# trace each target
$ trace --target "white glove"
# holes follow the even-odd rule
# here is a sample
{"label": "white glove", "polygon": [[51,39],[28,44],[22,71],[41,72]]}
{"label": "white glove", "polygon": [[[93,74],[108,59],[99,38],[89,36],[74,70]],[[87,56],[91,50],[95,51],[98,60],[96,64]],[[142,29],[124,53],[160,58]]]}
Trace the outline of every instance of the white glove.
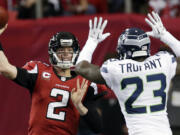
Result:
{"label": "white glove", "polygon": [[147,35],[157,38],[161,39],[163,35],[167,32],[164,26],[163,25],[161,20],[158,14],[154,12],[152,12],[152,17],[151,14],[148,13],[148,18],[150,19],[145,18],[146,23],[152,28],[152,31],[148,32],[147,33],[146,31]]}
{"label": "white glove", "polygon": [[92,24],[92,20],[90,18],[89,23],[89,34],[88,39],[91,39],[98,44],[99,43],[106,39],[109,35],[110,37],[110,33],[107,33],[103,34],[103,32],[106,26],[108,21],[106,19],[103,23],[102,25],[102,17],[99,18],[99,21],[97,25],[97,17],[95,17],[94,20],[94,24]]}
{"label": "white glove", "polygon": [[99,18],[99,22],[97,22],[97,17],[95,17],[94,20],[94,24],[92,24],[92,20],[90,18],[89,23],[89,32],[88,39],[81,52],[80,53],[79,57],[76,63],[76,64],[80,62],[81,61],[85,60],[89,62],[90,63],[91,63],[92,57],[93,54],[98,44],[104,40],[109,36],[110,36],[110,33],[107,33],[103,34],[103,32],[106,26],[108,21],[106,19],[103,23],[102,19],[103,21],[102,17]]}
{"label": "white glove", "polygon": [[158,14],[154,12],[152,12],[153,18],[149,13],[148,15],[149,19],[145,18],[145,20],[149,25],[152,29],[152,31],[151,32],[147,32],[146,31],[147,35],[157,38],[158,38],[164,43],[170,47],[176,55],[178,57],[180,57],[180,44],[179,40],[176,39],[172,34],[167,31],[163,25],[161,20]]}

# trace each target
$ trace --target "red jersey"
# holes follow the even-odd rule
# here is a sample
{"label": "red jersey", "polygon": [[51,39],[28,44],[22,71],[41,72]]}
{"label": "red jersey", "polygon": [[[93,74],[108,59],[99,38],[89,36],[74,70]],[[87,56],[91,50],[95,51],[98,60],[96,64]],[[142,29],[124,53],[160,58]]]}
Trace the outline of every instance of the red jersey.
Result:
{"label": "red jersey", "polygon": [[29,126],[29,130],[28,135],[73,135],[77,134],[77,132],[79,121],[79,114],[72,102],[70,96],[71,90],[76,87],[77,78],[81,78],[80,79],[81,82],[83,78],[81,76],[77,76],[68,80],[66,80],[62,76],[61,80],[54,72],[52,66],[47,65],[40,62],[29,62],[23,67],[26,69],[31,73],[38,73],[37,79],[36,82],[34,89],[32,93],[32,102],[30,115]]}

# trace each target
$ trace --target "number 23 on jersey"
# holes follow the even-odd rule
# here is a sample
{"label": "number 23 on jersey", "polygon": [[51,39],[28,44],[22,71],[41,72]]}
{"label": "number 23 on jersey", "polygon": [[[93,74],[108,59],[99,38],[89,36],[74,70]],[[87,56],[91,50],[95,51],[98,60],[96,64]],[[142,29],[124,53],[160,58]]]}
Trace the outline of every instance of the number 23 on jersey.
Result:
{"label": "number 23 on jersey", "polygon": [[[122,90],[123,90],[129,85],[135,84],[136,86],[136,88],[132,94],[125,102],[125,108],[127,113],[130,114],[142,114],[147,113],[147,106],[142,106],[136,107],[132,105],[132,104],[136,102],[136,101],[139,97],[143,91],[144,88],[143,84],[143,80],[139,77],[133,77],[131,78],[124,78],[121,82]],[[154,99],[156,97],[160,97],[162,102],[156,105],[150,105],[150,112],[156,112],[161,111],[165,109],[166,101],[166,91],[165,93],[166,85],[166,76],[162,73],[161,73],[159,74],[150,75],[146,76],[146,79],[147,83],[152,83],[154,81],[160,81],[161,86],[160,84],[159,88],[153,90]]]}

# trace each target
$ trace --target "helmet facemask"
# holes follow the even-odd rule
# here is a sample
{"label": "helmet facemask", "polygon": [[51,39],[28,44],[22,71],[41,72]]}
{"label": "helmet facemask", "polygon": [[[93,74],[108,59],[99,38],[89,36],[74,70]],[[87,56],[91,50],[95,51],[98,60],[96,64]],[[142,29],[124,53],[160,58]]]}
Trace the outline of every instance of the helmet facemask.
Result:
{"label": "helmet facemask", "polygon": [[[50,63],[54,66],[58,67],[62,69],[68,69],[74,66],[76,61],[79,54],[79,47],[78,42],[75,37],[75,36],[70,33],[66,32],[60,32],[53,36],[53,37],[50,41],[49,46],[49,50],[48,52],[50,56]],[[70,60],[63,60],[59,59],[58,54],[57,56],[57,51],[59,48],[63,48],[64,47],[72,47],[73,50],[72,55],[72,59]]]}

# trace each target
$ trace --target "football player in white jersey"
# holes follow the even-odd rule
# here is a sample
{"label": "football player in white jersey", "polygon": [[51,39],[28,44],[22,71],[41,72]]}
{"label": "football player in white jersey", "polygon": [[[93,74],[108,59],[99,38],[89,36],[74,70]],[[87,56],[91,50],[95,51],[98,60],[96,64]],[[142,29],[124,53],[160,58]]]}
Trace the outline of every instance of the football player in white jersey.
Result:
{"label": "football player in white jersey", "polygon": [[[148,35],[159,38],[173,49],[178,58],[180,55],[180,51],[175,51],[180,49],[180,44],[169,32],[167,32],[161,22],[161,20],[157,14],[153,12],[153,18],[149,13],[148,17],[150,18],[145,21],[152,27],[153,31],[146,33],[142,30],[138,28],[129,28],[124,31],[119,37],[117,46],[117,50],[119,57],[115,59],[110,59],[105,62],[101,67],[91,64],[92,55],[99,42],[99,37],[106,35],[102,33],[96,36],[96,41],[95,38],[91,38],[91,33],[98,31],[99,27],[102,22],[101,18],[97,24],[97,18],[94,19],[94,23],[90,20],[89,24],[90,26],[90,30],[88,40],[80,54],[75,70],[79,74],[91,81],[98,83],[106,84],[110,88],[113,90],[117,97],[124,115],[128,129],[129,135],[172,135],[172,133],[167,115],[167,104],[168,92],[170,85],[171,80],[175,74],[180,74],[180,70],[178,70],[180,66],[178,61],[178,65],[174,55],[166,51],[159,52],[154,55],[150,56],[150,39]],[[173,39],[174,42],[170,42],[167,37]],[[91,44],[89,43],[91,40]]]}

